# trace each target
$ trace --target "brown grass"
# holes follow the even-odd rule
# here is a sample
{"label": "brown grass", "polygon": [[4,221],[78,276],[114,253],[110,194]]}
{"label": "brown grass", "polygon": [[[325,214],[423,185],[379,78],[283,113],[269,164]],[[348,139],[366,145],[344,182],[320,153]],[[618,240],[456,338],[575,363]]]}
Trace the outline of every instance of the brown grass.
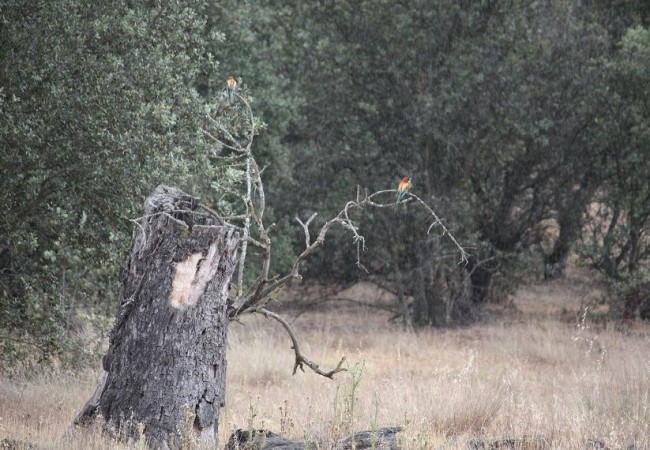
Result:
{"label": "brown grass", "polygon": [[[469,439],[518,439],[522,449],[541,443],[551,448],[584,448],[587,441],[601,441],[611,448],[625,448],[634,442],[638,448],[650,448],[650,328],[643,324],[625,333],[587,321],[566,321],[581,306],[594,303],[592,287],[577,280],[530,286],[515,296],[512,311],[495,322],[461,329],[429,330],[415,333],[387,323],[387,314],[369,308],[331,306],[299,315],[293,322],[302,340],[304,353],[328,369],[335,366],[341,356],[347,355],[349,372],[339,374],[334,381],[308,373],[291,374],[293,356],[287,336],[277,322],[249,316],[241,324],[232,324],[229,338],[227,399],[220,418],[220,439],[222,444],[235,428],[266,428],[292,438],[311,441],[341,437],[351,431],[395,425],[403,425],[402,444],[406,449],[465,448]],[[126,448],[93,435],[69,443],[59,440],[69,423],[96,386],[97,373],[92,372],[81,375],[43,374],[24,380],[0,379],[0,440],[8,436],[53,448]],[[292,317],[291,308],[284,313]]]}

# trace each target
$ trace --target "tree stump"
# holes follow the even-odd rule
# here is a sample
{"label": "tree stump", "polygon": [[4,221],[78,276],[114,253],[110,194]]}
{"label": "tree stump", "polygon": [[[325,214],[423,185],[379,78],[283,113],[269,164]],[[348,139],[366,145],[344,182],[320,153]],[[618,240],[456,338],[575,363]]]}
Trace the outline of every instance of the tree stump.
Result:
{"label": "tree stump", "polygon": [[200,201],[177,188],[160,185],[145,202],[144,214],[134,232],[131,249],[122,278],[121,304],[110,337],[109,349],[103,360],[104,378],[94,395],[75,419],[77,426],[100,422],[103,428],[118,436],[139,439],[143,435],[151,448],[175,448],[199,440],[217,445],[218,410],[224,404],[226,362],[227,304],[228,287],[235,267],[239,236],[233,229],[222,224],[215,218],[195,211]]}

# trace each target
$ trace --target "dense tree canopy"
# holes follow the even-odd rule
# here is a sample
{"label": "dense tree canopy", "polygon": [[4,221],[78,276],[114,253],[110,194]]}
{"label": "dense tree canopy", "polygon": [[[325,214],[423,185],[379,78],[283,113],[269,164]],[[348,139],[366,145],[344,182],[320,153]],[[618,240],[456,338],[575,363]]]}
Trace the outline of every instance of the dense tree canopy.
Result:
{"label": "dense tree canopy", "polygon": [[[216,172],[215,147],[206,143],[200,129],[211,104],[196,91],[197,79],[206,77],[218,85],[216,62],[209,56],[205,19],[181,2],[170,2],[166,7],[132,6],[130,2],[115,1],[98,5],[93,2],[63,0],[50,2],[29,1],[0,3],[3,26],[0,50],[0,106],[2,117],[0,124],[0,196],[5,209],[0,230],[0,300],[3,341],[9,348],[13,342],[30,341],[31,337],[58,335],[66,278],[83,278],[96,285],[87,292],[96,295],[100,286],[115,278],[131,228],[129,219],[135,217],[144,194],[161,181],[206,188]],[[40,347],[48,343],[32,341]]]}
{"label": "dense tree canopy", "polygon": [[[470,303],[484,301],[495,287],[513,286],[508,280],[526,273],[545,273],[547,277],[560,276],[573,243],[581,234],[585,210],[606,179],[604,159],[612,152],[609,126],[621,131],[620,115],[611,114],[615,59],[626,29],[647,22],[648,12],[642,1],[619,4],[566,1],[542,2],[342,2],[276,7],[275,2],[264,2],[264,8],[247,7],[247,41],[256,42],[250,55],[239,53],[242,67],[276,86],[278,96],[286,91],[298,109],[290,132],[282,133],[283,147],[291,150],[291,189],[281,188],[277,192],[282,201],[275,206],[288,217],[313,210],[335,211],[360,185],[371,190],[392,186],[404,174],[412,175],[415,191],[438,207],[474,250],[474,259],[463,275],[458,273],[452,254],[444,264],[432,255],[446,252],[412,233],[418,219],[407,210],[392,216],[372,215],[373,236],[377,243],[366,256],[374,262],[373,277],[395,291],[430,299],[448,294],[448,302],[470,296]],[[366,276],[353,265],[355,255],[343,245],[330,245],[312,264],[313,276],[340,282]],[[438,309],[430,305],[426,323],[440,321]],[[632,97],[643,84],[634,82],[626,87]],[[239,10],[234,4],[223,11]],[[271,65],[275,79],[267,73]],[[236,21],[238,33],[243,21]]]}
{"label": "dense tree canopy", "polygon": [[30,342],[49,351],[61,332],[71,278],[79,281],[88,302],[108,302],[140,200],[159,182],[180,184],[214,205],[224,205],[223,185],[236,186],[237,172],[202,132],[207,111],[215,113],[235,129],[245,117],[239,108],[224,101],[222,93],[224,77],[233,73],[264,125],[256,142],[256,153],[263,166],[274,230],[274,271],[283,269],[302,242],[294,219],[319,211],[321,221],[356,195],[357,185],[370,191],[395,187],[402,175],[412,176],[414,192],[434,206],[474,256],[467,266],[458,268],[453,250],[441,236],[418,233],[424,219],[407,205],[362,216],[372,237],[365,258],[370,275],[356,268],[354,250],[342,235],[340,242],[330,242],[310,263],[308,275],[323,282],[345,283],[367,276],[397,293],[405,310],[408,296],[415,300],[415,323],[444,324],[470,318],[477,305],[526,274],[560,276],[576,240],[581,259],[615,280],[647,278],[650,203],[649,56],[650,6],[643,0],[612,2],[596,0],[510,1],[352,1],[290,2],[244,0],[155,2],[118,0],[98,4],[83,0],[30,1],[0,1],[0,111],[0,197],[6,210],[0,228],[0,321],[5,355],[18,342]]}

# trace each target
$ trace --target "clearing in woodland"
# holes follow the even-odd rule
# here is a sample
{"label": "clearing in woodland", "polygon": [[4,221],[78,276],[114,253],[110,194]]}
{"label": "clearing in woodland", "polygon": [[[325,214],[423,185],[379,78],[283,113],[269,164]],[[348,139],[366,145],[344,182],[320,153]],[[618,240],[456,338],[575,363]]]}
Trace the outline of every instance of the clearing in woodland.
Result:
{"label": "clearing in woodland", "polygon": [[[349,302],[326,302],[307,310],[298,308],[292,302],[276,307],[291,321],[302,342],[301,350],[327,370],[334,367],[345,354],[349,371],[337,374],[333,381],[308,372],[292,375],[293,355],[288,336],[277,322],[252,315],[238,323],[230,323],[226,404],[221,413],[219,432],[221,445],[235,429],[264,428],[296,440],[316,443],[345,436],[351,432],[398,425],[404,429],[399,438],[402,449],[457,448],[489,448],[496,445],[523,448],[650,448],[650,325],[630,322],[624,328],[592,319],[602,316],[598,303],[600,292],[584,275],[571,273],[566,280],[534,283],[520,290],[506,306],[492,307],[494,316],[480,324],[464,328],[409,331],[397,323],[388,323],[391,313]],[[48,448],[140,448],[136,445],[119,444],[91,434],[65,442],[60,438],[97,385],[98,370],[77,374],[49,371],[21,379],[0,378],[0,440],[10,439]],[[382,300],[377,290],[363,285],[344,295],[369,303]]]}

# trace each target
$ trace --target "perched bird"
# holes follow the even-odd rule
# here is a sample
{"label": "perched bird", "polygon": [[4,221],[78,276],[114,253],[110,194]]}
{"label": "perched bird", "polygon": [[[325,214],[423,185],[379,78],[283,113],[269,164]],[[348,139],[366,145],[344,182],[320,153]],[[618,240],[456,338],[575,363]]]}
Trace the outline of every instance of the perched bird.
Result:
{"label": "perched bird", "polygon": [[411,181],[409,177],[403,177],[398,186],[397,193],[397,198],[396,202],[398,203],[403,200],[407,193],[411,187]]}
{"label": "perched bird", "polygon": [[227,95],[230,103],[233,103],[235,99],[235,95],[237,90],[237,81],[233,75],[229,75],[226,81],[227,89]]}

